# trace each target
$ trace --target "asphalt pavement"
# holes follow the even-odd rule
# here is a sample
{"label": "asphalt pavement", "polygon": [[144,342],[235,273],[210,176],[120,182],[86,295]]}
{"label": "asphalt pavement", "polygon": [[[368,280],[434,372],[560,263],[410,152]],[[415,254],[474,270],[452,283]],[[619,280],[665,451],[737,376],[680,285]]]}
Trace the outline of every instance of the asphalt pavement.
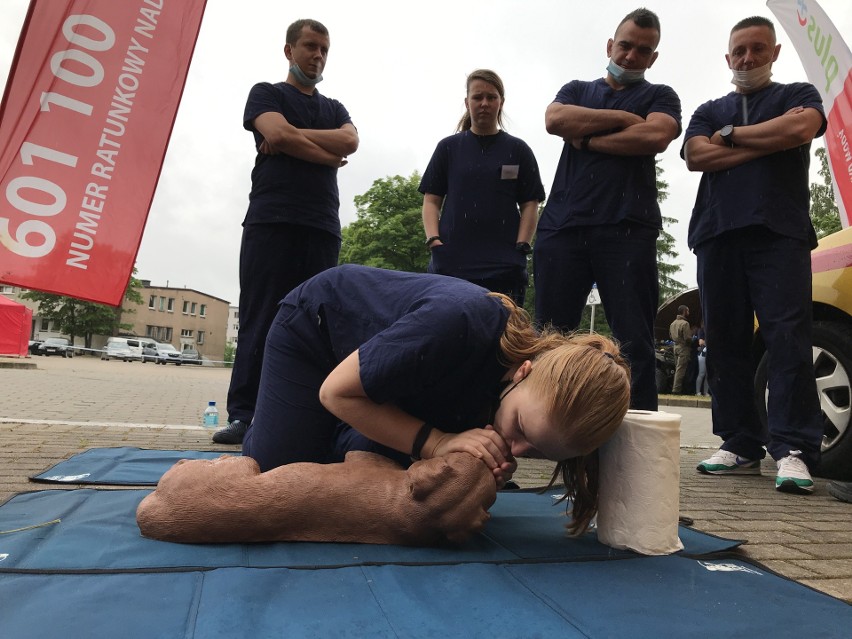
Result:
{"label": "asphalt pavement", "polygon": [[[230,370],[211,366],[163,366],[152,363],[105,361],[85,355],[67,359],[55,357],[0,358],[0,504],[19,491],[50,489],[50,485],[30,483],[27,478],[72,455],[94,447],[125,446],[162,449],[235,451],[238,447],[212,444],[212,430],[201,427],[202,414],[209,401],[216,401],[223,421]],[[659,410],[681,414],[681,444],[680,514],[693,520],[695,529],[746,542],[737,553],[772,571],[852,604],[852,505],[829,497],[823,479],[815,478],[816,490],[811,496],[787,495],[774,490],[775,464],[764,459],[761,476],[715,477],[698,474],[694,466],[718,447],[719,441],[711,432],[709,403],[703,398],[663,396]],[[515,479],[523,487],[543,486],[550,480],[553,463],[537,460],[521,460]]]}

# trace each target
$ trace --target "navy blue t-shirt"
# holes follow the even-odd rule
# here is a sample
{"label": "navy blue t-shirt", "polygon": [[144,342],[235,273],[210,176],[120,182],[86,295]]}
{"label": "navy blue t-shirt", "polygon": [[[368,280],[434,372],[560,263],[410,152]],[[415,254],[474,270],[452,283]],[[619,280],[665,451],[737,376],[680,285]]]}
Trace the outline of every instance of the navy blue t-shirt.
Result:
{"label": "navy blue t-shirt", "polygon": [[[762,225],[782,235],[807,241],[816,247],[816,236],[809,217],[809,193],[808,174],[810,159],[810,142],[796,148],[780,151],[725,170],[703,174],[689,226],[688,241],[690,249],[727,231],[754,225]],[[730,93],[719,99],[701,104],[691,118],[684,141],[696,136],[710,136],[727,124],[741,126],[763,122],[779,116],[796,106],[813,107],[823,114],[823,124],[816,136],[822,136],[826,127],[822,101],[816,88],[809,83],[773,84],[751,94]]]}
{"label": "navy blue t-shirt", "polygon": [[515,249],[520,219],[519,204],[531,201],[544,201],[545,195],[534,153],[524,141],[503,131],[491,136],[477,136],[468,130],[446,138],[439,142],[420,183],[419,192],[445,197],[440,218],[439,231],[443,245],[432,247],[429,272],[469,279],[482,279],[516,275],[522,280],[526,271],[526,257]]}
{"label": "navy blue t-shirt", "polygon": [[322,335],[331,349],[334,366],[359,348],[360,374],[363,387],[369,398],[378,403],[389,402],[447,432],[458,432],[487,425],[503,377],[508,369],[498,361],[499,343],[508,319],[508,310],[485,289],[460,279],[429,274],[392,271],[355,265],[344,265],[329,269],[312,278],[289,293],[283,303],[298,307],[316,319]]}
{"label": "navy blue t-shirt", "polygon": [[[579,150],[566,143],[561,154],[550,195],[538,226],[538,231],[556,231],[570,227],[618,223],[627,220],[659,229],[663,226],[657,198],[655,156],[623,156]],[[602,78],[591,82],[575,80],[562,87],[555,99],[556,103],[599,109],[610,109],[630,112],[645,118],[651,113],[664,113],[674,118],[680,130],[681,106],[677,94],[668,86],[642,81],[615,91]]]}
{"label": "navy blue t-shirt", "polygon": [[[253,171],[249,208],[243,224],[288,223],[316,227],[340,237],[339,198],[336,168],[302,160],[286,154],[266,155],[258,153]],[[298,128],[315,129],[337,129],[352,120],[341,102],[323,96],[316,91],[311,95],[304,94],[291,84],[283,83],[258,83],[251,89],[244,112],[244,128],[254,133],[256,148],[264,139],[253,127],[253,120],[267,111],[281,113],[290,124]]]}

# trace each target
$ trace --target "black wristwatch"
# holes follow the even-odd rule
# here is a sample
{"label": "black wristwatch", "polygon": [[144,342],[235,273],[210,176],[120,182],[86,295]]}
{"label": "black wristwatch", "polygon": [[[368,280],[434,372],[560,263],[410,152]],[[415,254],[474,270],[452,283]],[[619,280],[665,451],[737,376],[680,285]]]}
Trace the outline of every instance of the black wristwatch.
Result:
{"label": "black wristwatch", "polygon": [[732,148],[735,146],[732,137],[734,130],[734,126],[731,124],[727,124],[721,128],[719,132],[722,139],[725,143]]}
{"label": "black wristwatch", "polygon": [[436,241],[440,241],[441,239],[440,235],[436,235],[430,237],[426,239],[425,244],[428,248],[431,248],[432,244]]}
{"label": "black wristwatch", "polygon": [[518,242],[515,247],[516,251],[517,251],[525,255],[529,255],[532,251],[531,245],[527,242]]}

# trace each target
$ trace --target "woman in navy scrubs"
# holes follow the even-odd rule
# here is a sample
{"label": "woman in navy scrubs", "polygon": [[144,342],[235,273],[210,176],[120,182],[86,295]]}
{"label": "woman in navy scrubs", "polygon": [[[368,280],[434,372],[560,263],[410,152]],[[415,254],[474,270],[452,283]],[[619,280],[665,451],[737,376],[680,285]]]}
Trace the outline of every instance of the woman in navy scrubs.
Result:
{"label": "woman in navy scrubs", "polygon": [[527,260],[538,217],[538,207],[545,195],[536,160],[530,147],[522,140],[503,131],[502,109],[505,97],[502,79],[492,70],[480,69],[468,75],[464,115],[458,125],[456,134],[440,141],[422,178],[419,189],[424,194],[422,214],[427,246],[432,250],[429,272],[462,278],[494,291],[509,295],[519,306],[523,306],[528,283]]}
{"label": "woman in navy scrubs", "polygon": [[588,496],[584,489],[595,486],[596,456],[591,455],[619,426],[629,406],[629,369],[612,340],[596,335],[568,337],[554,331],[536,332],[527,313],[508,298],[456,278],[347,265],[327,270],[299,286],[285,298],[268,334],[256,412],[243,444],[243,453],[255,459],[263,472],[291,462],[340,462],[348,450],[367,450],[388,456],[407,466],[412,460],[466,451],[489,465],[500,488],[516,469],[516,456],[545,457],[559,462],[574,503],[575,522],[596,507],[596,495]]}

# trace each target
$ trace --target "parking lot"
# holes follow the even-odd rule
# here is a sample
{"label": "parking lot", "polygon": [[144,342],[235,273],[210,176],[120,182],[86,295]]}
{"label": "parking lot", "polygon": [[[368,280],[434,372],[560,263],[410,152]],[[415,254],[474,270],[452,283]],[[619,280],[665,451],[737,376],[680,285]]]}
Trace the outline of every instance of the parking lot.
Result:
{"label": "parking lot", "polygon": [[164,366],[136,361],[126,362],[115,360],[105,361],[93,356],[76,356],[72,358],[52,357],[33,357],[25,360],[36,365],[36,370],[0,369],[0,417],[23,420],[100,423],[107,424],[142,424],[192,426],[199,425],[202,413],[208,401],[216,401],[224,421],[224,409],[231,369],[208,366]]}

